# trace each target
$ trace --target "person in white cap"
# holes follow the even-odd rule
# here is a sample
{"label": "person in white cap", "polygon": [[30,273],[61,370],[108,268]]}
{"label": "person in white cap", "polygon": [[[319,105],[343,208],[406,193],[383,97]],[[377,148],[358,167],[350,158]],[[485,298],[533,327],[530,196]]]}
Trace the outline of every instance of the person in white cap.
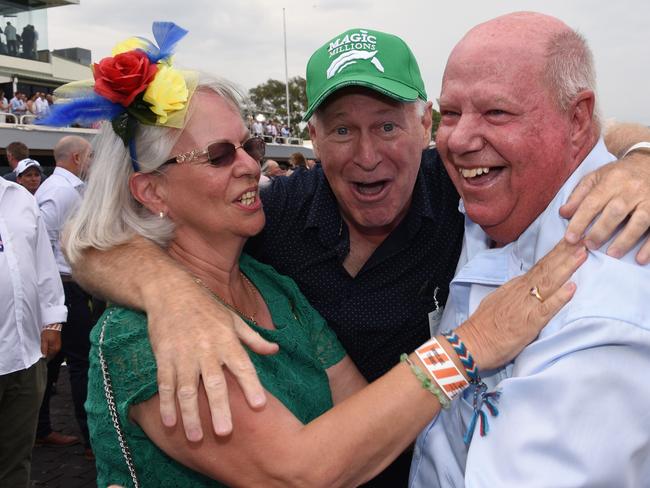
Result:
{"label": "person in white cap", "polygon": [[20,160],[14,171],[16,175],[16,182],[26,188],[30,193],[35,194],[35,193],[41,184],[42,180],[42,172],[40,163],[33,159],[28,158]]}

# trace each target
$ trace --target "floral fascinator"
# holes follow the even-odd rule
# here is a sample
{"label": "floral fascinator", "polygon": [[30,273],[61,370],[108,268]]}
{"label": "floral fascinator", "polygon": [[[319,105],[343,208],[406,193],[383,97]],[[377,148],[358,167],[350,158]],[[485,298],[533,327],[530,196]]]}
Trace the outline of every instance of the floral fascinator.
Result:
{"label": "floral fascinator", "polygon": [[152,28],[155,44],[143,37],[132,37],[120,43],[113,48],[111,57],[107,57],[92,66],[94,79],[69,83],[58,88],[54,93],[58,100],[50,115],[39,120],[38,124],[54,126],[67,126],[73,123],[89,124],[102,120],[110,120],[114,131],[129,149],[134,171],[139,171],[134,138],[137,123],[178,128],[182,128],[189,100],[197,84],[198,76],[195,72],[181,71],[172,67],[172,56],[175,45],[189,32],[171,22],[154,22]]}

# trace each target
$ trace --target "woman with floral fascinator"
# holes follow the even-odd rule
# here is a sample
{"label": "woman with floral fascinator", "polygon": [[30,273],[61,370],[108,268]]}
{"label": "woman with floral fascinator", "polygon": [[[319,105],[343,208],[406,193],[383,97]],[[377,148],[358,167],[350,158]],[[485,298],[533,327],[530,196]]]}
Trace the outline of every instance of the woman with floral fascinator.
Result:
{"label": "woman with floral fascinator", "polygon": [[[139,37],[117,45],[112,56],[94,65],[94,83],[77,83],[58,92],[65,99],[43,123],[65,125],[74,121],[89,122],[106,119],[95,142],[95,154],[83,203],[68,227],[67,254],[74,262],[85,248],[111,248],[138,234],[158,243],[180,266],[186,268],[210,296],[237,315],[264,338],[279,345],[276,355],[249,354],[270,400],[263,409],[252,410],[230,372],[226,375],[234,427],[232,434],[220,438],[213,433],[205,389],[200,389],[199,405],[205,436],[200,442],[188,441],[181,426],[164,427],[160,419],[156,364],[147,333],[147,316],[138,311],[110,305],[93,330],[87,408],[91,440],[96,457],[99,487],[114,483],[129,486],[353,486],[368,480],[397,456],[440,409],[449,405],[464,388],[479,384],[478,367],[491,369],[507,362],[534,338],[543,325],[572,296],[572,286],[562,286],[583,259],[546,261],[541,265],[553,270],[545,303],[547,311],[536,323],[522,328],[523,319],[496,327],[490,317],[501,307],[513,307],[529,294],[520,278],[486,298],[471,319],[456,329],[458,342],[466,348],[460,359],[449,339],[433,338],[368,387],[330,329],[290,280],[241,252],[247,239],[261,231],[266,220],[258,194],[259,163],[265,152],[264,141],[249,134],[240,114],[237,92],[225,81],[176,70],[171,63],[172,48],[187,33],[172,23],[154,23],[155,44]],[[496,398],[483,397],[475,416],[483,434],[487,432],[486,411],[496,414]],[[479,325],[496,339],[486,345],[477,340]],[[535,282],[541,281],[541,270],[530,270]]]}

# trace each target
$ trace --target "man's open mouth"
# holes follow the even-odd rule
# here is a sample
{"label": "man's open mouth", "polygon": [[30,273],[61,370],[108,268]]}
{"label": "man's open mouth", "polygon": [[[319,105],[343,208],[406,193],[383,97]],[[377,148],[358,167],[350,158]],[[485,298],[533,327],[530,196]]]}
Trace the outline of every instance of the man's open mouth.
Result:
{"label": "man's open mouth", "polygon": [[470,184],[480,184],[494,180],[504,168],[502,167],[487,167],[465,168],[460,168],[459,166],[458,171],[465,181]]}
{"label": "man's open mouth", "polygon": [[354,182],[353,185],[357,192],[363,195],[371,196],[380,194],[385,187],[389,180],[381,180],[374,182],[370,183]]}

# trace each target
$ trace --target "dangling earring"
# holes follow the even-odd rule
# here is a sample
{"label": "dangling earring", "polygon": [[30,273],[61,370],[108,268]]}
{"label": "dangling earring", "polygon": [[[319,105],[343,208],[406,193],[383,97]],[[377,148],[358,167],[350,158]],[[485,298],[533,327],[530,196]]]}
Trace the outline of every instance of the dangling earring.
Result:
{"label": "dangling earring", "polygon": [[159,216],[161,219],[165,218],[165,213],[162,211],[159,212]]}

